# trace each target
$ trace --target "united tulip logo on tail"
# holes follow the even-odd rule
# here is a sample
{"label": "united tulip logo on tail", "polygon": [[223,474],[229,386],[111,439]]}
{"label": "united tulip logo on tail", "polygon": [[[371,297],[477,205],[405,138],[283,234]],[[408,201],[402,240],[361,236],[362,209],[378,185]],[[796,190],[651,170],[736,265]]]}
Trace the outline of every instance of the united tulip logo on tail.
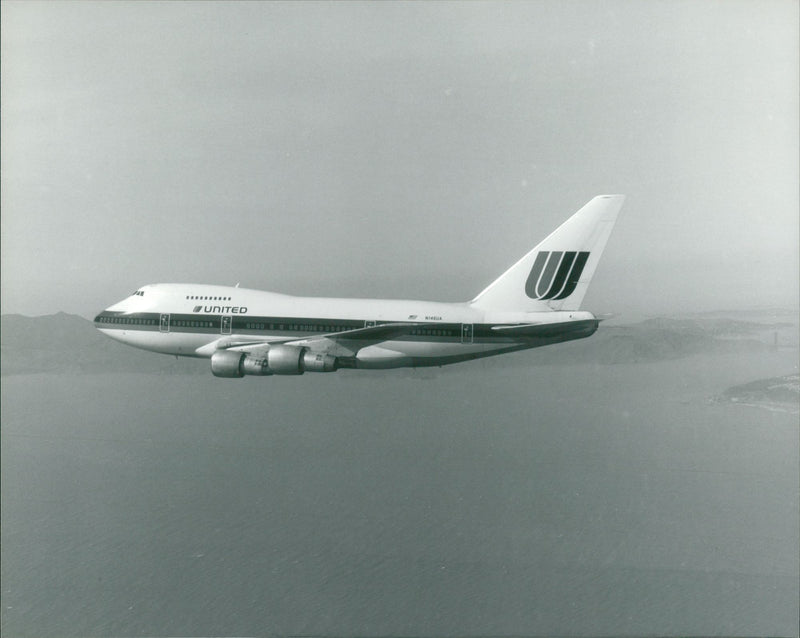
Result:
{"label": "united tulip logo on tail", "polygon": [[575,289],[589,256],[590,252],[560,251],[540,251],[536,258],[526,283],[525,292],[529,298],[541,300],[559,300],[567,298]]}

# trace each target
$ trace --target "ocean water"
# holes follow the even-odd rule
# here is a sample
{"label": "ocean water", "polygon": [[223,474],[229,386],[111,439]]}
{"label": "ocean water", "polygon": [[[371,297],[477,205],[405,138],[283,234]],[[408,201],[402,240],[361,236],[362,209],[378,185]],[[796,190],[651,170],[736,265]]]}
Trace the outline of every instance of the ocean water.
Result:
{"label": "ocean water", "polygon": [[695,357],[651,364],[526,366],[521,356],[490,370],[474,363],[416,374],[340,372],[328,375],[220,380],[210,376],[111,374],[5,376],[2,382],[2,636],[323,635],[561,635],[660,634],[798,635],[798,415],[709,400],[732,385],[796,370],[797,351]]}

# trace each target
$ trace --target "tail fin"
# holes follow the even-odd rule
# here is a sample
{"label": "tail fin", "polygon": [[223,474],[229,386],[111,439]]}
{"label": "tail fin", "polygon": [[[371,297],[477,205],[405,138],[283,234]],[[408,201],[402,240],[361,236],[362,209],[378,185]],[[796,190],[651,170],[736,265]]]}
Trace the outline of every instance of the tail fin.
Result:
{"label": "tail fin", "polygon": [[512,311],[531,311],[549,308],[553,310],[575,310],[579,308],[625,199],[623,195],[603,195],[595,197],[473,299],[470,304],[481,309]]}

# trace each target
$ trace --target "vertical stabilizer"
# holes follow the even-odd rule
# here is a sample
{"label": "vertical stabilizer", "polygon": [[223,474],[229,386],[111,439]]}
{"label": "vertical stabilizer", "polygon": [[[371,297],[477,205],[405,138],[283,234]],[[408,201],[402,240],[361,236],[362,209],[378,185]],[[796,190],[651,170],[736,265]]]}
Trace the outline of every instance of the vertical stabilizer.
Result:
{"label": "vertical stabilizer", "polygon": [[595,197],[473,299],[470,304],[480,309],[510,311],[532,311],[547,308],[554,310],[577,310],[580,306],[625,199],[623,195],[603,195]]}

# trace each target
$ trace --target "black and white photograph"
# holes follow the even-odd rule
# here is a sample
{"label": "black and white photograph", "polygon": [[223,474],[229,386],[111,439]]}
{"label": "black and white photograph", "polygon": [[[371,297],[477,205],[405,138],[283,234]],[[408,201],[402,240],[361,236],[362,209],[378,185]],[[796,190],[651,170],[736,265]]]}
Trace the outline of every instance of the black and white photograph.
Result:
{"label": "black and white photograph", "polygon": [[527,638],[798,637],[800,602],[800,6],[797,0],[185,1],[1,1],[0,6],[0,332],[0,631],[4,637]]}

